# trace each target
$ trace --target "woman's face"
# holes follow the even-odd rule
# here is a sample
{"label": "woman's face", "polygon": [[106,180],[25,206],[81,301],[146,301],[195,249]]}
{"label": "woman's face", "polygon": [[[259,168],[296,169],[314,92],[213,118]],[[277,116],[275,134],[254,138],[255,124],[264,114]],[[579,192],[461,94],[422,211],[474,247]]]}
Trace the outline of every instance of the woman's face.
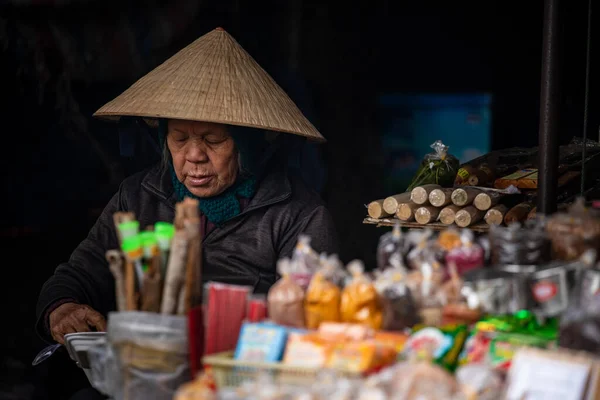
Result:
{"label": "woman's face", "polygon": [[237,177],[238,169],[237,155],[234,142],[225,125],[204,122],[177,120],[169,120],[168,124],[167,145],[172,157],[174,169],[178,179],[184,184],[191,193],[200,198],[216,196],[224,191],[234,183]]}

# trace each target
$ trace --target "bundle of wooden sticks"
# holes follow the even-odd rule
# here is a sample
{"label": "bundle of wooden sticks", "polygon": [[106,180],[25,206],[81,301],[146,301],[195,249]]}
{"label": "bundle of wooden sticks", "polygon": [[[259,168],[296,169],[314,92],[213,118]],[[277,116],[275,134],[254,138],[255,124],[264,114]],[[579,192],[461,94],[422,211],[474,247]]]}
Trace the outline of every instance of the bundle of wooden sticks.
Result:
{"label": "bundle of wooden sticks", "polygon": [[175,223],[159,222],[142,232],[139,231],[139,223],[132,212],[118,212],[114,214],[114,223],[118,234],[120,249],[108,250],[106,256],[111,271],[115,279],[115,288],[118,311],[131,311],[136,310],[166,314],[186,315],[191,308],[201,303],[202,284],[201,279],[201,241],[200,222],[198,212],[198,201],[188,198],[176,205]]}

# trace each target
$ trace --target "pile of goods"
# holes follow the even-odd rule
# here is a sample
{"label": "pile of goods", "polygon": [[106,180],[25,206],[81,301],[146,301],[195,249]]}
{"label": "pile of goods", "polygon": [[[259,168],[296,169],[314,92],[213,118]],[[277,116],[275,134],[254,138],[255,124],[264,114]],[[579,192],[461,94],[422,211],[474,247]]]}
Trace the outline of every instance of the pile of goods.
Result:
{"label": "pile of goods", "polygon": [[261,321],[244,321],[234,350],[205,358],[205,372],[179,389],[175,399],[324,399],[330,397],[353,400],[372,399],[414,400],[419,399],[506,399],[541,398],[582,399],[599,397],[600,348],[600,264],[596,264],[596,252],[600,247],[600,216],[578,199],[570,209],[545,220],[533,220],[522,225],[494,226],[488,234],[479,235],[467,228],[450,227],[437,233],[429,229],[402,232],[399,224],[381,236],[377,250],[377,267],[369,272],[359,260],[344,266],[335,255],[318,255],[310,247],[310,238],[301,237],[293,257],[279,261],[278,270],[282,277],[271,289],[267,297],[268,315]]}
{"label": "pile of goods", "polygon": [[[460,166],[457,160],[439,140],[432,145],[434,152],[425,156],[417,173],[406,191],[370,202],[367,207],[369,217],[364,222],[373,223],[400,221],[406,226],[427,225],[441,229],[449,225],[484,230],[491,225],[506,225],[535,218],[538,186],[537,149],[513,149],[492,152]],[[583,144],[575,138],[572,144],[560,148],[559,189],[558,204],[563,210],[580,194]],[[587,142],[585,163],[588,170],[600,163],[600,145],[594,142]],[[584,185],[590,191],[599,189],[600,175],[591,173],[584,177]]]}

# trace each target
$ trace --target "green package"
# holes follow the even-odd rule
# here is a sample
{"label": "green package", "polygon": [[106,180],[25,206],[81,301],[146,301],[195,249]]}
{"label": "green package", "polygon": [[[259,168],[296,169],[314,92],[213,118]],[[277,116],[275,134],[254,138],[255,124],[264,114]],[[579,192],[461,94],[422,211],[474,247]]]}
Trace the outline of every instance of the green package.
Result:
{"label": "green package", "polygon": [[456,369],[459,356],[468,335],[468,330],[466,325],[453,324],[440,327],[432,327],[419,325],[414,327],[411,335],[407,341],[401,354],[401,359],[430,359],[437,364],[452,372]]}

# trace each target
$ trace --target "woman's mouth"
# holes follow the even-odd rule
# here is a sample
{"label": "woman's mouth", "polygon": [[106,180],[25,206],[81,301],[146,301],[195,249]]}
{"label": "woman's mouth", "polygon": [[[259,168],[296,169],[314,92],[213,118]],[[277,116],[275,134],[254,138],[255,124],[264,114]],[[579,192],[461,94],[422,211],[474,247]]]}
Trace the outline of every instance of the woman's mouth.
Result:
{"label": "woman's mouth", "polygon": [[186,178],[187,182],[192,186],[202,186],[207,184],[213,179],[213,175],[209,175],[193,176],[188,175]]}

